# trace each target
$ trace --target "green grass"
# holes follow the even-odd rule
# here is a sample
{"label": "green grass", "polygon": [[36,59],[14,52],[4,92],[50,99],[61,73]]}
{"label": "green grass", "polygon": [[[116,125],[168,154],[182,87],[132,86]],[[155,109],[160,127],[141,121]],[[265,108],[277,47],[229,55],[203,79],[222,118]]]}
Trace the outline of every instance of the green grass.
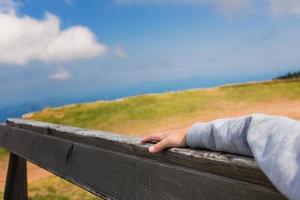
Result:
{"label": "green grass", "polygon": [[219,114],[237,109],[238,104],[240,109],[259,104],[265,104],[283,100],[296,101],[300,100],[300,81],[274,81],[272,82],[227,86],[204,90],[189,90],[177,92],[172,92],[160,94],[152,94],[127,98],[122,100],[116,101],[85,103],[74,105],[69,107],[55,108],[47,108],[40,112],[34,114],[31,119],[86,128],[90,128],[137,135],[143,134],[163,129],[165,127],[170,128],[168,124],[175,123],[177,127],[186,127],[199,118],[204,120],[208,120]]}

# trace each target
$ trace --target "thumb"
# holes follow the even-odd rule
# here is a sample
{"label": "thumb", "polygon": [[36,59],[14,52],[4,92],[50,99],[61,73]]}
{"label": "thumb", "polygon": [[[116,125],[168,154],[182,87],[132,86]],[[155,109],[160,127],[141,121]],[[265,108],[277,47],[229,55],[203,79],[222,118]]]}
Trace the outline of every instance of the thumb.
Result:
{"label": "thumb", "polygon": [[167,139],[165,139],[161,141],[154,145],[149,148],[149,152],[151,153],[155,153],[163,150],[169,147],[169,143]]}

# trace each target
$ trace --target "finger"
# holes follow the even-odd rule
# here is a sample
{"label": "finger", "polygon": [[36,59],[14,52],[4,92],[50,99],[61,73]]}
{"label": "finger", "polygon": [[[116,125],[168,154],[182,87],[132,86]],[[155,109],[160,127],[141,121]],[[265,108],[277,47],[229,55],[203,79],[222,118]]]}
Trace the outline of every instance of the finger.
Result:
{"label": "finger", "polygon": [[141,142],[144,143],[154,141],[161,141],[162,140],[162,136],[158,135],[150,135],[148,136],[147,136],[143,138],[142,138]]}
{"label": "finger", "polygon": [[170,145],[167,139],[165,139],[161,141],[154,145],[149,148],[149,152],[152,153],[156,153],[165,149],[169,147]]}

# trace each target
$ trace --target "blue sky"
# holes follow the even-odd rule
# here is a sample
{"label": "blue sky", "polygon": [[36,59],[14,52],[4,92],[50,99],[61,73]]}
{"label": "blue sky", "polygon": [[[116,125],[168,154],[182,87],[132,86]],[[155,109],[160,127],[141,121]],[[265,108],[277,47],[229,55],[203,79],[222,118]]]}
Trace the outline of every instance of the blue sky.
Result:
{"label": "blue sky", "polygon": [[199,87],[228,82],[269,79],[283,73],[300,70],[300,0],[292,0],[157,0],[50,0],[26,0],[22,1],[0,0],[0,105],[12,104],[18,102],[40,100],[50,98],[70,98],[108,93],[123,88],[136,87],[147,84],[151,89],[151,84],[157,84],[177,81],[173,89],[186,82],[199,80]]}

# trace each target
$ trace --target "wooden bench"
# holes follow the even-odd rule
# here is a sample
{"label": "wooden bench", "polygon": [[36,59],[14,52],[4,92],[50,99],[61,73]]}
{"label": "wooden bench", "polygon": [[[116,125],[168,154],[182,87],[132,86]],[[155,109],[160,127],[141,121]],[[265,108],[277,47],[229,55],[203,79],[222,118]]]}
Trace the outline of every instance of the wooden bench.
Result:
{"label": "wooden bench", "polygon": [[273,186],[258,167],[253,158],[202,150],[173,148],[158,154],[152,155],[148,153],[149,144],[144,145],[140,143],[138,138],[129,137],[106,132],[77,128],[20,119],[8,119],[6,124],[0,124],[0,146],[11,152],[10,157],[4,196],[6,200],[27,199],[27,189],[26,160],[30,161],[54,174],[79,186],[104,199],[126,199],[130,200],[141,199],[175,200],[204,199],[220,200],[227,199],[285,199]]}

